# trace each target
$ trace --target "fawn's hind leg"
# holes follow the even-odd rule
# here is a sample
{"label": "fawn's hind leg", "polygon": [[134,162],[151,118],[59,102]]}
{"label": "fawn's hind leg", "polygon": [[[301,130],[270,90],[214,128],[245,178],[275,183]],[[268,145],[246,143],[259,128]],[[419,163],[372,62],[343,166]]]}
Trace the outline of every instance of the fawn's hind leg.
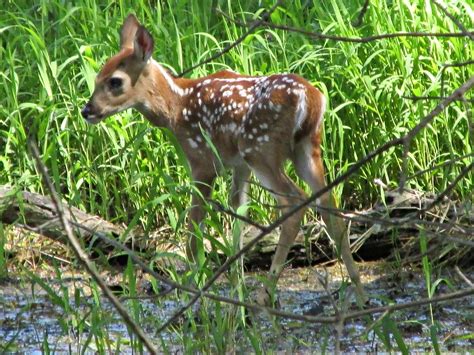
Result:
{"label": "fawn's hind leg", "polygon": [[[296,205],[304,201],[305,197],[304,192],[296,186],[292,180],[286,175],[283,169],[283,161],[270,162],[267,157],[262,156],[260,157],[254,157],[253,163],[250,163],[252,170],[263,186],[269,190],[276,199],[283,215],[291,210]],[[290,249],[300,228],[300,224],[306,209],[302,208],[289,217],[282,223],[281,232],[275,254],[274,254],[270,270],[269,277],[270,285],[276,284],[285,264]],[[264,288],[259,292],[257,300],[260,304],[271,305],[270,293],[268,289]]]}
{"label": "fawn's hind leg", "polygon": [[[293,160],[298,175],[309,185],[314,193],[325,187],[324,170],[319,142],[319,134],[315,134],[304,138],[295,145],[295,150]],[[360,304],[366,304],[367,298],[361,283],[357,265],[355,263],[350,249],[347,226],[343,219],[332,213],[322,209],[319,211],[326,226],[329,234],[336,244],[337,249],[345,265],[351,280],[355,287],[357,298]],[[324,208],[332,209],[337,208],[337,204],[331,192],[327,192],[317,200],[317,204]]]}

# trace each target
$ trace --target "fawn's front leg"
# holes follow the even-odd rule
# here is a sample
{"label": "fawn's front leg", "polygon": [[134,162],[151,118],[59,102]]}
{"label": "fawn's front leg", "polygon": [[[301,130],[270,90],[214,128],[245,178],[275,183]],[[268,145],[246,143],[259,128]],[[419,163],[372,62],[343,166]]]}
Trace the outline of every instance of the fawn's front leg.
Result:
{"label": "fawn's front leg", "polygon": [[[291,179],[284,172],[281,162],[277,162],[274,164],[268,164],[262,163],[253,165],[252,168],[255,174],[263,185],[273,194],[277,201],[282,214],[287,213],[292,210],[294,206],[304,201],[305,195],[303,191],[295,185]],[[272,262],[268,278],[269,283],[268,286],[260,290],[257,296],[257,302],[263,305],[272,306],[271,296],[273,288],[275,287],[285,264],[291,247],[296,237],[300,227],[300,224],[306,210],[305,208],[301,208],[286,219],[282,224],[281,231],[277,247]]]}
{"label": "fawn's front leg", "polygon": [[197,238],[194,232],[195,226],[199,226],[205,215],[205,200],[209,198],[212,190],[212,186],[216,175],[215,171],[213,167],[207,169],[204,167],[192,167],[192,173],[195,184],[198,191],[195,191],[192,196],[192,204],[189,216],[188,229],[189,239],[186,245],[186,254],[189,260],[195,261],[197,254]]}
{"label": "fawn's front leg", "polygon": [[230,198],[230,204],[235,211],[237,211],[238,207],[244,205],[247,201],[249,190],[250,168],[246,164],[242,164],[235,167],[234,168],[232,179],[232,184]]}

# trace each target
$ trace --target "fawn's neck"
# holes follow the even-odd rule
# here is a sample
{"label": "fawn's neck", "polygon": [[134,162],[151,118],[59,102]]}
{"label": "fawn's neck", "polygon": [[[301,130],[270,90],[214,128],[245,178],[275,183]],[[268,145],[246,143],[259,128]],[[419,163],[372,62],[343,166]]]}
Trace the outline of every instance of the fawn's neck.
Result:
{"label": "fawn's neck", "polygon": [[145,68],[140,78],[143,90],[141,94],[143,98],[141,102],[136,108],[153,124],[159,127],[165,127],[173,130],[173,128],[178,119],[179,115],[183,108],[183,104],[184,88],[191,85],[192,80],[181,78],[177,79],[173,77],[159,64],[155,60],[151,59]]}

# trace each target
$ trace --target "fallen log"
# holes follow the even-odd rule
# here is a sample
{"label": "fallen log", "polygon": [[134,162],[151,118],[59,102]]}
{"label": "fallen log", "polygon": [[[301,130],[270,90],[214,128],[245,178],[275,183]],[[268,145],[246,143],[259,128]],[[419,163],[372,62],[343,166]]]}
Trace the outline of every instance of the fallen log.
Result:
{"label": "fallen log", "polygon": [[[64,244],[68,243],[67,237],[57,216],[55,208],[50,198],[41,194],[18,190],[4,186],[0,186],[0,221],[6,224],[12,224],[30,230]],[[121,239],[125,245],[135,251],[143,251],[147,247],[142,241],[146,240],[156,248],[170,252],[182,255],[181,249],[174,243],[157,239],[166,239],[162,233],[154,232],[145,237],[142,231],[136,229],[130,232],[124,237],[126,231],[124,227],[113,224],[97,216],[89,214],[75,207],[69,207],[65,210],[67,219],[76,227],[74,229],[84,243],[85,247],[103,255],[103,254],[113,257],[114,251],[119,254],[122,250],[116,250],[108,243],[97,237],[97,233],[117,240]],[[290,252],[290,257],[294,266],[308,265],[332,259],[333,247],[328,238],[324,238],[324,230],[316,223],[305,227],[305,233],[299,234]],[[266,236],[245,256],[246,264],[251,269],[260,268],[264,269],[269,267],[271,263],[271,258],[276,248],[280,230],[275,230]],[[245,228],[243,234],[244,245],[259,233],[255,228]],[[387,256],[387,248],[378,250],[384,250],[383,256]],[[379,256],[380,252],[371,251],[375,255]],[[312,235],[308,238],[307,233]],[[384,244],[383,240],[378,242]]]}
{"label": "fallen log", "polygon": [[[368,221],[353,221],[351,227],[351,242],[357,244],[355,259],[364,260],[376,260],[390,255],[395,242],[399,244],[418,235],[419,229],[413,224],[405,226],[395,224],[381,225],[376,228],[370,228],[378,223],[373,222],[384,217],[403,216],[417,211],[432,202],[432,198],[409,192],[389,198],[389,203],[364,212],[363,216],[367,217]],[[135,251],[148,251],[152,255],[154,251],[165,251],[182,255],[183,248],[175,241],[171,241],[168,233],[156,231],[147,235],[138,228],[128,231],[123,227],[109,222],[97,216],[89,214],[74,207],[66,207],[66,215],[86,247],[98,255],[107,255],[109,259],[114,258],[119,264],[126,259],[122,252],[96,236],[100,234],[115,239]],[[0,222],[29,229],[63,244],[68,244],[67,238],[57,217],[55,208],[50,198],[43,195],[0,185]],[[303,227],[290,251],[289,260],[293,266],[311,265],[332,259],[335,255],[334,246],[317,221]],[[268,269],[278,241],[279,231],[276,230],[266,236],[245,256],[246,264],[249,269]],[[247,227],[242,235],[244,245],[259,233],[254,227]],[[448,216],[451,210],[459,216],[459,208],[452,206],[447,213],[445,210],[444,216]],[[463,216],[468,222],[472,222],[472,210]],[[394,230],[397,234],[397,238],[393,238]],[[169,258],[164,263],[170,263]],[[115,255],[122,255],[118,259]]]}
{"label": "fallen log", "polygon": [[[68,244],[68,239],[58,218],[55,207],[50,198],[41,194],[18,190],[7,186],[0,186],[0,222],[7,224],[11,224],[25,228],[64,244]],[[101,233],[110,237],[117,238],[124,233],[125,229],[109,222],[97,216],[88,214],[75,207],[66,207],[65,213],[69,221],[75,226],[80,225],[85,228],[74,228],[75,231],[88,247],[94,247],[106,253],[113,249],[110,245],[95,237],[95,232]],[[65,202],[64,206],[68,206]]]}

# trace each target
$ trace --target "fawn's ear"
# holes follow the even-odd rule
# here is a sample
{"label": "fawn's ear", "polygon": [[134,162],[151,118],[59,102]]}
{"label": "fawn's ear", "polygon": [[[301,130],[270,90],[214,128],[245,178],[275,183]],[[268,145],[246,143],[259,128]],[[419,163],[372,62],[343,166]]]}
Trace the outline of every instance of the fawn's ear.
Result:
{"label": "fawn's ear", "polygon": [[121,49],[128,48],[133,48],[136,34],[141,25],[137,19],[134,14],[129,14],[125,20],[120,31],[120,45]]}
{"label": "fawn's ear", "polygon": [[137,58],[138,59],[144,62],[148,61],[152,54],[154,45],[154,41],[151,35],[145,27],[141,26],[137,30],[135,35],[134,44],[133,49],[134,47],[134,53]]}

